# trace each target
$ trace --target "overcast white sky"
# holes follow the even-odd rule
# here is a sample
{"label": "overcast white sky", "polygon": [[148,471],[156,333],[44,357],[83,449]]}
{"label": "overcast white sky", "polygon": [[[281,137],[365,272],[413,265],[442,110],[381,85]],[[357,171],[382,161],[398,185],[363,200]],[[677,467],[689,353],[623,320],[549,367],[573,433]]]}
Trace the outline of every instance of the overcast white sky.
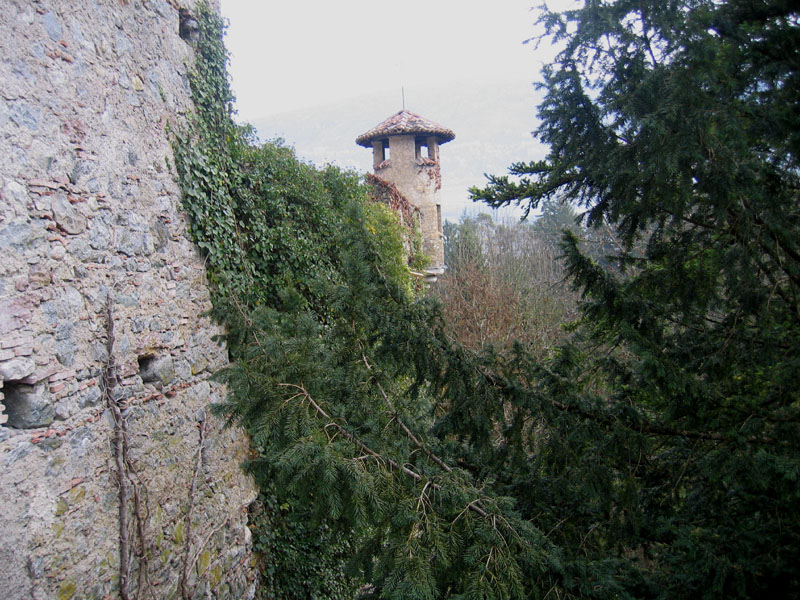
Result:
{"label": "overcast white sky", "polygon": [[[448,148],[449,166],[443,166],[442,206],[445,217],[456,221],[460,214],[487,209],[471,203],[466,188],[484,183],[483,172],[503,173],[510,163],[527,155],[514,146],[507,157],[495,154],[493,165],[480,138],[470,139],[463,124],[456,123],[452,113],[439,109],[427,115],[425,99],[438,98],[450,82],[469,82],[473,89],[514,90],[532,94],[531,82],[538,78],[542,65],[551,60],[555,51],[544,43],[537,50],[534,43],[523,43],[537,34],[535,25],[541,0],[220,0],[222,14],[229,22],[225,43],[232,58],[229,66],[239,121],[254,124],[258,121],[284,124],[284,130],[265,130],[265,140],[276,134],[295,146],[301,136],[305,141],[297,147],[298,155],[319,165],[329,162],[352,167],[353,137],[401,108],[401,87],[405,87],[406,107],[457,129],[459,147]],[[336,105],[359,106],[358,98],[385,98],[386,108],[368,117],[345,136],[345,146],[316,148],[307,131],[291,131],[288,124],[297,122],[295,111]],[[470,112],[469,130],[481,132],[484,140],[509,139],[510,131],[518,131],[519,140],[525,139],[535,127],[533,95],[529,115],[521,118],[495,96],[483,110]],[[550,8],[561,10],[575,6],[579,0],[545,0]],[[500,218],[520,215],[511,207],[495,214]],[[371,158],[365,151],[359,169],[370,170]],[[463,85],[453,85],[453,103],[459,100],[457,89],[468,89]],[[467,166],[461,172],[455,168],[456,163]],[[480,166],[473,174],[469,164]]]}
{"label": "overcast white sky", "polygon": [[[399,99],[401,86],[466,79],[485,80],[519,78],[530,83],[548,54],[546,47],[534,53],[533,45],[522,43],[533,35],[536,16],[530,7],[541,4],[541,0],[319,0],[221,0],[222,15],[230,21],[226,42],[231,55],[230,69],[240,120],[247,121],[292,110],[326,104],[378,91],[396,90]],[[550,5],[575,3],[567,0],[551,1]]]}

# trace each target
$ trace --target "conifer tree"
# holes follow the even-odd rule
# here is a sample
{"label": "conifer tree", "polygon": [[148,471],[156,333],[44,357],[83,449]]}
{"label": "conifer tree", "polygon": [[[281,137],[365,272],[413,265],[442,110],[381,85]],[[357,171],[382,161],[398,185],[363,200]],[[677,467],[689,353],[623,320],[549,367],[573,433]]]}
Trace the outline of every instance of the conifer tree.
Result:
{"label": "conifer tree", "polygon": [[[615,578],[636,595],[672,597],[746,597],[800,593],[796,566],[800,553],[800,516],[798,512],[800,340],[798,289],[800,282],[800,31],[796,4],[783,1],[640,0],[607,2],[587,0],[582,7],[562,14],[545,13],[542,20],[550,36],[564,45],[562,53],[544,72],[544,97],[537,136],[551,148],[545,161],[513,164],[510,177],[491,177],[488,187],[472,194],[496,207],[513,202],[532,209],[549,198],[581,204],[589,226],[609,221],[621,234],[625,245],[611,258],[620,272],[608,272],[580,252],[573,236],[564,238],[568,269],[583,292],[583,329],[602,356],[571,360],[570,390],[593,369],[602,376],[603,393],[592,399],[585,388],[563,403],[564,410],[583,417],[585,426],[607,429],[607,445],[620,424],[636,433],[593,458],[600,487],[582,499],[567,485],[559,501],[572,505],[562,517],[585,540],[602,534],[603,522],[619,522],[603,543],[609,561],[618,561]],[[603,508],[595,523],[575,517],[593,506]],[[578,450],[567,443],[562,465],[566,470]],[[646,247],[643,253],[631,251],[637,243]],[[621,498],[636,498],[628,507]]]}
{"label": "conifer tree", "polygon": [[[620,249],[603,264],[582,254],[573,234],[564,239],[565,262],[584,298],[575,339],[544,360],[517,344],[507,352],[465,348],[450,338],[439,305],[414,296],[389,244],[352,176],[310,174],[288,156],[250,150],[222,113],[227,134],[214,156],[178,153],[186,203],[217,288],[215,313],[227,326],[237,360],[222,375],[230,388],[225,415],[248,428],[256,455],[248,466],[258,479],[293,494],[320,521],[355,544],[349,565],[381,599],[646,598],[800,596],[800,500],[798,447],[800,363],[798,160],[798,16],[789,2],[750,0],[588,0],[565,14],[543,12],[542,23],[565,48],[544,74],[545,97],[538,136],[551,147],[546,161],[514,164],[511,177],[495,177],[473,195],[496,206],[514,202],[533,208],[546,199],[582,205],[589,226],[606,222],[620,235]],[[308,240],[281,236],[282,262],[265,249],[291,222],[307,221],[298,205],[328,196]],[[204,129],[195,134],[211,147],[214,138]],[[313,267],[319,249],[326,253],[323,268]]]}

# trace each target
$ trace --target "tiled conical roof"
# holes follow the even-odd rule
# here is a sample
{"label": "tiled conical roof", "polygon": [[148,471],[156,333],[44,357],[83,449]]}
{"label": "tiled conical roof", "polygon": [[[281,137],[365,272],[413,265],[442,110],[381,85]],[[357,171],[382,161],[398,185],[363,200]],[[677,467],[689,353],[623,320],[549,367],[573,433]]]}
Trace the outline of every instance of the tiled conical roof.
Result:
{"label": "tiled conical roof", "polygon": [[407,110],[401,110],[370,130],[356,138],[356,143],[364,147],[370,148],[374,140],[394,135],[423,134],[438,136],[440,144],[453,140],[455,136],[453,131]]}

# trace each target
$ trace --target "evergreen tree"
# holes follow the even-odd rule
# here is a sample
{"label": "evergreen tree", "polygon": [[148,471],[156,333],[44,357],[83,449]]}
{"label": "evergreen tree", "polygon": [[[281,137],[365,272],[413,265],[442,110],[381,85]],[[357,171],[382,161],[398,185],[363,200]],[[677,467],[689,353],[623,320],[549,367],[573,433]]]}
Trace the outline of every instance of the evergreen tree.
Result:
{"label": "evergreen tree", "polygon": [[[603,429],[622,423],[638,434],[625,441],[627,452],[602,453],[593,459],[603,483],[637,499],[629,508],[610,499],[606,488],[581,502],[573,493],[562,496],[579,513],[594,504],[603,505],[607,520],[619,520],[620,529],[605,540],[609,559],[623,560],[639,580],[636,594],[672,597],[743,597],[800,592],[796,563],[800,557],[800,517],[798,513],[800,317],[797,294],[800,281],[800,164],[800,16],[794,3],[782,1],[645,0],[606,2],[587,0],[583,7],[563,14],[546,13],[542,20],[549,34],[565,45],[556,62],[545,70],[538,136],[551,150],[545,161],[512,165],[510,177],[492,177],[487,189],[472,192],[495,207],[515,202],[531,209],[550,199],[580,203],[590,226],[608,222],[620,232],[624,245],[610,259],[620,270],[612,274],[581,253],[573,235],[565,238],[568,269],[583,292],[583,329],[604,355],[574,363],[582,380],[592,368],[603,375],[603,390],[591,410],[585,388],[563,406]],[[564,512],[565,523],[579,524],[574,512]],[[598,533],[584,520],[586,538]],[[631,251],[638,242],[645,252]]]}
{"label": "evergreen tree", "polygon": [[[496,177],[476,196],[496,205],[517,202],[534,209],[542,200],[562,199],[582,206],[589,227],[608,222],[621,238],[607,269],[582,253],[574,234],[564,238],[566,265],[583,294],[582,320],[574,339],[545,360],[518,344],[502,353],[492,348],[468,349],[452,339],[437,303],[413,296],[392,244],[351,175],[310,173],[282,154],[250,152],[224,111],[211,110],[215,128],[202,128],[177,157],[193,233],[207,257],[215,289],[215,315],[227,325],[237,360],[222,374],[231,392],[223,411],[252,435],[255,456],[248,466],[265,487],[292,498],[298,508],[353,544],[348,568],[371,585],[370,594],[383,599],[632,598],[733,597],[800,594],[800,501],[798,448],[800,356],[798,189],[798,18],[788,2],[693,0],[587,0],[581,8],[563,14],[543,13],[543,23],[565,49],[545,74],[546,93],[538,135],[552,148],[546,161],[513,165],[514,178]],[[280,230],[307,220],[314,235],[296,242]],[[206,153],[220,124],[225,134],[214,154]],[[325,202],[317,213],[299,210],[317,196]],[[227,98],[225,84],[201,99]],[[327,554],[325,570],[341,558],[339,550]],[[283,249],[276,265],[268,245]],[[309,259],[321,250],[326,256],[320,265]]]}
{"label": "evergreen tree", "polygon": [[580,237],[580,229],[578,225],[579,217],[573,207],[568,203],[555,200],[547,200],[540,203],[541,213],[535,219],[533,223],[534,230],[549,244],[557,247],[561,238],[562,233],[566,230],[571,231]]}

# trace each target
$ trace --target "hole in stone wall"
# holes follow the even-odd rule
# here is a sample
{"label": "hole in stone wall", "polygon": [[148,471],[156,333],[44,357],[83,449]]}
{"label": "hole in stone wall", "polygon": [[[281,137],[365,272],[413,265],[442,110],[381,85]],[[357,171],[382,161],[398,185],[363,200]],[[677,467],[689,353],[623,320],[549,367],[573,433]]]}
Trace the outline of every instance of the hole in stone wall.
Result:
{"label": "hole in stone wall", "polygon": [[175,380],[175,370],[172,358],[169,354],[165,355],[159,355],[151,353],[147,353],[138,357],[139,373],[143,383],[153,383],[158,388],[163,385],[167,385]]}
{"label": "hole in stone wall", "polygon": [[9,381],[4,381],[2,391],[5,397],[1,401],[5,408],[4,411],[7,421],[4,423],[7,427],[18,428],[18,424],[14,418],[9,418],[9,414],[13,415],[20,393],[20,387],[24,385],[17,381]]}
{"label": "hole in stone wall", "polygon": [[155,355],[142,355],[144,356],[139,356],[137,360],[139,369],[139,374],[143,382],[153,382],[158,380],[155,367],[157,358]]}
{"label": "hole in stone wall", "polygon": [[12,428],[23,429],[28,429],[48,426],[54,419],[54,408],[45,382],[41,382],[31,385],[15,380],[5,380],[3,386],[5,413],[8,419],[5,425]]}
{"label": "hole in stone wall", "polygon": [[181,38],[189,42],[194,42],[198,39],[199,33],[199,24],[198,22],[187,9],[180,9],[179,14],[179,34]]}

